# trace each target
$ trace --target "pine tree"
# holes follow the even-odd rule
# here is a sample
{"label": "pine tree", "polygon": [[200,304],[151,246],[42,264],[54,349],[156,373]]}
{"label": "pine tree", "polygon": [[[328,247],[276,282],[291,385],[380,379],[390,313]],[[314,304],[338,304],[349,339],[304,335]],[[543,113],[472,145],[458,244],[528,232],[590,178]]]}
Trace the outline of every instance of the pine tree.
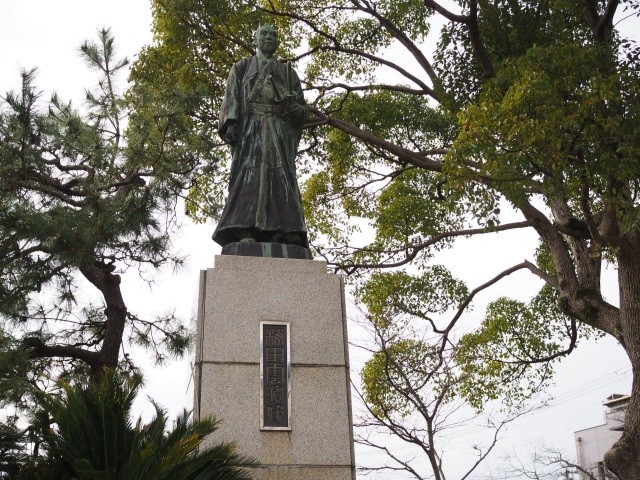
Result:
{"label": "pine tree", "polygon": [[[175,222],[175,200],[195,175],[193,156],[183,152],[163,155],[161,146],[156,150],[149,149],[149,137],[160,131],[160,126],[138,123],[136,129],[126,129],[130,114],[126,98],[118,91],[117,80],[127,68],[128,60],[116,60],[114,39],[108,30],[101,30],[97,42],[85,42],[80,49],[84,62],[99,75],[97,87],[86,92],[86,105],[80,110],[53,94],[49,102],[43,100],[35,85],[36,70],[23,71],[21,88],[2,97],[0,107],[0,313],[6,331],[11,331],[31,358],[68,368],[88,369],[96,380],[105,366],[116,367],[124,342],[129,340],[153,349],[160,361],[167,352],[177,354],[185,350],[188,340],[186,328],[173,316],[153,319],[140,318],[127,308],[121,286],[121,274],[132,267],[142,271],[156,269],[168,264],[179,265],[183,260],[171,253],[171,235]],[[77,287],[94,286],[102,300],[96,305],[78,304]]]}

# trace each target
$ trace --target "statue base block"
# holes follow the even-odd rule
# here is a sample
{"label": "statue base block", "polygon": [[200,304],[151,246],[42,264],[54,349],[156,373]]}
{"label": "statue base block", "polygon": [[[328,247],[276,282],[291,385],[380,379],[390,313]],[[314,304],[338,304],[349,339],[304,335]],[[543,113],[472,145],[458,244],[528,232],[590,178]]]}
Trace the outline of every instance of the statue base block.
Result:
{"label": "statue base block", "polygon": [[[213,414],[221,421],[218,431],[204,441],[204,446],[221,441],[236,443],[239,452],[257,459],[261,465],[249,472],[254,480],[355,480],[355,471],[349,373],[349,364],[343,278],[327,272],[326,263],[322,261],[223,255],[215,257],[215,267],[201,272],[195,345],[194,380],[194,413],[197,418]],[[282,407],[284,424],[274,427],[266,424],[279,401]],[[277,375],[285,388],[268,386]],[[278,398],[274,397],[274,388],[279,388]],[[277,344],[287,348],[268,348]],[[281,342],[275,342],[279,333]]]}
{"label": "statue base block", "polygon": [[309,249],[295,245],[277,243],[261,242],[236,242],[225,245],[222,249],[222,255],[230,255],[243,256],[260,257],[283,258],[294,259],[311,260],[311,253]]}

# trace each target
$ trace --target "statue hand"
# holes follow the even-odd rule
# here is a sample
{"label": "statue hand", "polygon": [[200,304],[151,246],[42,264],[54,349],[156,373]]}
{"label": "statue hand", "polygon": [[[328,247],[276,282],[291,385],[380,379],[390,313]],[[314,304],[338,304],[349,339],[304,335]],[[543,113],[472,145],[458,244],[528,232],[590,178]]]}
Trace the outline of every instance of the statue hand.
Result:
{"label": "statue hand", "polygon": [[300,104],[296,102],[290,106],[289,114],[291,118],[298,122],[304,122],[307,114],[307,110],[305,106]]}
{"label": "statue hand", "polygon": [[274,101],[275,104],[280,105],[285,105],[290,107],[294,104],[297,103],[297,95],[295,94],[287,93],[285,94],[277,97]]}

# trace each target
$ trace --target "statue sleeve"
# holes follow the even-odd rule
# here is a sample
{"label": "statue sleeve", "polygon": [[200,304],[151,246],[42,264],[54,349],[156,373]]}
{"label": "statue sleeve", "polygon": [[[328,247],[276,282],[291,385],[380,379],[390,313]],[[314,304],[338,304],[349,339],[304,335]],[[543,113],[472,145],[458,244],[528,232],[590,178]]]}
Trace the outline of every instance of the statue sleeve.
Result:
{"label": "statue sleeve", "polygon": [[295,70],[293,70],[294,84],[294,91],[296,95],[296,102],[303,108],[299,110],[296,115],[296,119],[300,126],[304,124],[309,112],[306,107],[306,103],[303,92],[300,80]]}
{"label": "statue sleeve", "polygon": [[241,79],[239,78],[237,64],[232,67],[227,81],[225,95],[221,106],[218,131],[219,135],[224,139],[227,130],[231,124],[237,123],[240,106],[240,83]]}
{"label": "statue sleeve", "polygon": [[294,91],[296,95],[296,99],[298,103],[302,105],[306,105],[306,103],[302,89],[301,82],[297,73],[294,68],[294,70],[292,70],[293,78],[293,83]]}

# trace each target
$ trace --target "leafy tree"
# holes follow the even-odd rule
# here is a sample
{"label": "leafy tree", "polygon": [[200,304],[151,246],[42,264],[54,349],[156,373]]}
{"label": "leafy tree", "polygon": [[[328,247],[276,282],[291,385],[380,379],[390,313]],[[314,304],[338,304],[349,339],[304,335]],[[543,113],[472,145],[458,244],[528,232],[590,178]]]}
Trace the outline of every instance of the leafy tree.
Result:
{"label": "leafy tree", "polygon": [[[482,326],[463,340],[466,345],[456,360],[471,380],[458,389],[476,407],[509,389],[525,397],[548,380],[555,360],[572,351],[581,337],[592,332],[614,336],[626,351],[635,373],[640,369],[640,246],[639,163],[640,47],[621,33],[621,27],[638,30],[638,3],[627,0],[527,0],[483,2],[468,0],[443,4],[435,0],[340,0],[322,3],[301,0],[240,2],[180,0],[173,2],[153,1],[156,43],[143,51],[132,73],[141,94],[132,89],[133,101],[145,106],[143,92],[151,92],[166,109],[177,92],[193,99],[178,115],[194,123],[177,145],[189,144],[203,132],[216,129],[216,113],[227,72],[237,58],[252,52],[249,31],[262,22],[277,23],[286,41],[281,56],[297,59],[311,112],[301,167],[306,213],[317,254],[352,276],[354,283],[367,293],[369,272],[394,277],[384,269],[406,269],[407,281],[389,283],[389,289],[368,291],[379,302],[402,302],[409,309],[436,290],[447,296],[444,277],[420,284],[419,273],[430,265],[437,250],[452,247],[456,238],[525,230],[539,238],[538,251],[471,290],[451,317],[416,310],[425,327],[444,337],[440,356],[476,293],[492,290],[497,293]],[[607,466],[621,478],[640,478],[640,378],[636,373],[623,437],[607,455]],[[193,184],[191,214],[195,217],[216,213],[223,194],[224,179],[216,175]],[[529,272],[545,285],[529,303],[500,297],[499,282],[517,271]],[[604,264],[614,265],[618,272],[619,306],[604,299],[601,289],[601,272]],[[373,232],[369,244],[354,246],[352,234],[363,224]],[[444,22],[436,44],[428,37],[432,19]],[[472,367],[475,360],[486,361],[481,368]],[[515,380],[495,390],[505,380]]]}
{"label": "leafy tree", "polygon": [[134,425],[130,419],[132,404],[142,383],[140,377],[121,378],[112,371],[108,371],[98,383],[79,382],[74,385],[63,385],[62,396],[52,395],[47,397],[38,412],[36,426],[42,439],[43,456],[34,465],[25,467],[17,479],[98,479],[115,478],[126,480],[178,479],[183,480],[250,480],[245,468],[255,466],[254,462],[236,453],[233,444],[219,443],[201,449],[201,444],[205,436],[215,432],[217,422],[211,419],[190,421],[186,410],[170,427],[166,412],[155,403],[155,416],[146,425],[139,419]]}
{"label": "leafy tree", "polygon": [[[34,84],[35,70],[23,72],[21,88],[2,97],[0,107],[0,310],[3,328],[18,341],[17,349],[28,353],[34,364],[84,369],[97,379],[105,366],[115,367],[128,341],[153,349],[159,362],[168,353],[177,355],[186,349],[188,338],[186,328],[172,315],[144,319],[128,309],[120,283],[122,273],[134,267],[143,275],[165,265],[180,265],[183,259],[171,253],[171,233],[175,223],[174,209],[177,196],[195,174],[193,157],[183,152],[164,155],[152,127],[138,123],[136,130],[126,128],[130,109],[118,86],[118,77],[128,65],[127,60],[116,57],[114,40],[108,30],[101,30],[97,42],[85,42],[80,49],[83,60],[99,77],[97,87],[86,92],[86,104],[79,110],[54,95],[45,103]],[[87,285],[102,297],[91,303],[77,298],[78,291],[87,291]],[[160,151],[147,148],[151,138]]]}
{"label": "leafy tree", "polygon": [[[460,367],[459,357],[466,354],[467,344],[439,329],[435,320],[439,316],[460,315],[472,293],[443,266],[434,264],[415,276],[399,271],[388,274],[375,272],[354,292],[368,311],[365,326],[370,331],[374,346],[364,347],[373,353],[361,371],[362,389],[361,397],[370,416],[357,422],[356,442],[387,454],[389,461],[382,463],[382,458],[373,465],[361,466],[361,470],[405,472],[412,478],[421,480],[426,478],[445,479],[450,465],[447,450],[451,450],[451,436],[460,436],[460,429],[473,428],[476,434],[462,442],[457,454],[465,459],[457,459],[456,464],[460,479],[472,478],[478,468],[494,449],[504,426],[529,410],[525,405],[526,395],[509,397],[509,410],[501,412],[492,406],[479,413],[469,406],[471,395],[461,396],[477,376]],[[406,443],[403,449],[390,448],[379,435],[388,431]],[[471,404],[479,411],[481,406]]]}

